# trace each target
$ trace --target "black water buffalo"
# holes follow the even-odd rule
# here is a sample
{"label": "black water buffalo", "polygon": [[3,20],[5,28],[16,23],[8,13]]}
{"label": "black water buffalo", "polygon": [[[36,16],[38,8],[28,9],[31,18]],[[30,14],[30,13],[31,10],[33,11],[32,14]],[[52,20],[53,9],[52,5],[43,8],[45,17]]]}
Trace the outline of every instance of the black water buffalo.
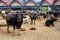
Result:
{"label": "black water buffalo", "polygon": [[56,17],[58,17],[59,13],[59,12],[50,11],[49,13],[48,11],[49,15],[52,14]]}
{"label": "black water buffalo", "polygon": [[60,12],[55,12],[52,14],[56,17],[58,17],[59,13]]}
{"label": "black water buffalo", "polygon": [[43,18],[46,18],[46,13],[43,13]]}
{"label": "black water buffalo", "polygon": [[52,17],[48,19],[47,19],[45,23],[45,26],[52,26],[50,25],[54,26],[54,22],[58,19],[56,17]]}
{"label": "black water buffalo", "polygon": [[33,13],[31,15],[30,13],[31,23],[32,25],[34,21],[34,26],[35,24],[35,22],[37,18],[37,14]]}
{"label": "black water buffalo", "polygon": [[[22,13],[18,12],[16,13],[18,14],[15,14],[11,13],[7,14],[6,18],[7,26],[7,32],[9,32],[9,25],[12,25],[13,27],[14,32],[16,28],[17,29],[18,29],[19,32],[19,29],[21,29],[21,26],[23,22],[23,17]],[[18,34],[19,34],[20,33],[18,33]]]}

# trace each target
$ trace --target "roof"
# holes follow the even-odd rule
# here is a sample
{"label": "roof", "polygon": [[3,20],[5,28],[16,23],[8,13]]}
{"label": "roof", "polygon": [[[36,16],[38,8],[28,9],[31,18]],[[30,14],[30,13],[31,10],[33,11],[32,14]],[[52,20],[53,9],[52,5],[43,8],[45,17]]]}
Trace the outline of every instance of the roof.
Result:
{"label": "roof", "polygon": [[30,2],[35,3],[33,4],[37,5],[33,0],[29,0],[24,4],[26,4]]}
{"label": "roof", "polygon": [[46,1],[45,1],[41,4],[44,5],[48,5],[50,4]]}
{"label": "roof", "polygon": [[7,6],[8,6],[4,1],[0,1],[2,2]]}
{"label": "roof", "polygon": [[10,5],[14,2],[16,2],[20,4],[21,5],[22,5],[19,1],[15,0],[13,0]]}
{"label": "roof", "polygon": [[6,4],[1,1],[0,2],[0,6],[6,6]]}
{"label": "roof", "polygon": [[53,5],[60,5],[60,0],[56,0],[55,4]]}

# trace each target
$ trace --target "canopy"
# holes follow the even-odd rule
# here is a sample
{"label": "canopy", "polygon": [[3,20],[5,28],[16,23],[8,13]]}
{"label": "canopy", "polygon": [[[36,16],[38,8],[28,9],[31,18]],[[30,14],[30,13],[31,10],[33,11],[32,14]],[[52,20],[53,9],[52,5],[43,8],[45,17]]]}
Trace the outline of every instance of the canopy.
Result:
{"label": "canopy", "polygon": [[6,5],[10,5],[10,3],[14,0],[2,0]]}

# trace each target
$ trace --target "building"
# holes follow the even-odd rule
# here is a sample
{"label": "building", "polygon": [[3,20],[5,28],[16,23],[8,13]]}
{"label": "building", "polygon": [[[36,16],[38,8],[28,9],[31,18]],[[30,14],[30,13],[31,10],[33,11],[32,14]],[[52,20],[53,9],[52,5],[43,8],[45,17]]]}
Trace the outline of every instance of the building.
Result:
{"label": "building", "polygon": [[52,8],[52,10],[56,11],[60,11],[60,0],[57,0],[54,4]]}
{"label": "building", "polygon": [[50,6],[45,0],[40,7],[40,11],[49,11],[47,10],[51,7]]}
{"label": "building", "polygon": [[[52,10],[56,10],[54,11],[58,10],[59,12],[60,8],[60,0],[55,0],[54,4],[52,6],[48,4],[49,3],[43,0],[37,0],[39,1],[33,0],[8,0],[7,2],[0,0],[0,10],[4,10],[8,9],[15,10],[41,10],[46,11],[49,10],[47,11]],[[6,4],[9,3],[9,5]],[[45,9],[46,10],[44,10],[44,9]]]}

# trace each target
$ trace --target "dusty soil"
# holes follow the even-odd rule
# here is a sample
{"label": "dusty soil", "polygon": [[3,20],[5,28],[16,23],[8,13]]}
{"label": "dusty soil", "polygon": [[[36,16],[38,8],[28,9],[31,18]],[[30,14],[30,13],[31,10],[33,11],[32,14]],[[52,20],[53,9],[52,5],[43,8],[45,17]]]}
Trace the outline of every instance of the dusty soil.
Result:
{"label": "dusty soil", "polygon": [[[24,24],[22,25],[22,29],[25,29],[25,31],[20,31],[20,36],[17,35],[17,31],[16,29],[14,35],[13,33],[13,29],[11,25],[10,28],[10,33],[7,33],[7,27],[5,26],[0,26],[0,40],[60,40],[60,22],[59,21],[55,22],[55,26],[53,27],[48,27],[44,26],[45,19],[40,20],[42,21],[38,21],[37,19],[36,24],[37,25],[30,25],[30,23]],[[0,20],[0,24],[7,24],[5,22],[7,21],[3,20]],[[29,29],[33,27],[37,29],[35,30],[31,30]],[[59,20],[60,20],[60,19],[59,18]]]}

